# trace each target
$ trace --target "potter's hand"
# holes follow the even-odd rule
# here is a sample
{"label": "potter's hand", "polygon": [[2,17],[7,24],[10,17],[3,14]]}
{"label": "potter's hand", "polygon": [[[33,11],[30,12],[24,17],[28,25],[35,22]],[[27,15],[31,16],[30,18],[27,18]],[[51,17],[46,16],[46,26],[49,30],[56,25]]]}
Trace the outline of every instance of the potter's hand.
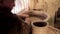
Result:
{"label": "potter's hand", "polygon": [[20,17],[25,19],[23,20],[28,24],[30,24],[31,20],[30,21],[29,14],[28,15],[29,11],[22,11],[17,15],[20,16]]}

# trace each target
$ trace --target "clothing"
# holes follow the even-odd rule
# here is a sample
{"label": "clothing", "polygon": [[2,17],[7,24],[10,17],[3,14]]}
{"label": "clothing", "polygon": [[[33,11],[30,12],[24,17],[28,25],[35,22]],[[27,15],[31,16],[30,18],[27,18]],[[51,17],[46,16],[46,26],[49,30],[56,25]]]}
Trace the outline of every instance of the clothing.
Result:
{"label": "clothing", "polygon": [[[21,20],[18,19],[17,16],[16,17],[14,13],[13,15],[10,11],[12,10],[6,7],[0,7],[0,34],[8,34],[9,31],[15,27],[17,27],[17,29],[20,28],[21,26]],[[15,30],[17,31],[19,30]],[[20,25],[20,26],[19,27],[19,25]],[[10,33],[9,32],[9,34],[10,34]]]}
{"label": "clothing", "polygon": [[22,23],[22,26],[20,34],[32,34],[32,30],[31,25],[29,25],[26,23]]}

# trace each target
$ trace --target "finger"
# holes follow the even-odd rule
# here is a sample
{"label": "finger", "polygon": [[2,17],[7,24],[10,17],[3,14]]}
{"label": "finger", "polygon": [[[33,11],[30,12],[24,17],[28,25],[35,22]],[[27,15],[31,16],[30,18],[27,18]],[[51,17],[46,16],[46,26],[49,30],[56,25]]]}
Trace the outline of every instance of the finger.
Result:
{"label": "finger", "polygon": [[21,14],[29,14],[31,12],[29,11],[22,11],[18,13],[18,15]]}
{"label": "finger", "polygon": [[25,21],[29,26],[31,22],[30,18],[26,18]]}
{"label": "finger", "polygon": [[19,16],[25,18],[29,17],[29,15],[25,14],[21,14],[17,16]]}

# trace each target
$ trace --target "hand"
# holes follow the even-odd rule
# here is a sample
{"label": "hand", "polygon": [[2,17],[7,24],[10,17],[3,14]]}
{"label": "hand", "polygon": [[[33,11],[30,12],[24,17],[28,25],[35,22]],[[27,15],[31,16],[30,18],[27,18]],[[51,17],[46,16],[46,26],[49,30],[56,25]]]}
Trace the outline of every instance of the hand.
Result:
{"label": "hand", "polygon": [[18,14],[17,15],[25,19],[25,22],[28,24],[30,24],[31,21],[29,17],[29,11],[22,11]]}

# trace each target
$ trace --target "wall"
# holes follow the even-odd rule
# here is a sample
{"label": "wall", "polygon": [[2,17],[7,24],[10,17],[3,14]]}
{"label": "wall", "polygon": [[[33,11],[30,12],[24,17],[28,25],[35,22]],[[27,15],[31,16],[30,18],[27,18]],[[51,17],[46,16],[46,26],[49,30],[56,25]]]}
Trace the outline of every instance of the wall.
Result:
{"label": "wall", "polygon": [[[59,3],[58,2],[59,2],[59,0],[38,0],[38,2],[36,2],[37,0],[34,1],[34,0],[30,0],[30,4],[29,4],[31,9],[34,9],[35,8],[35,9],[42,9],[43,10],[42,12],[45,12],[48,13],[50,16],[49,22],[51,26],[54,26],[54,17],[55,17],[55,12],[57,11],[58,8],[60,6],[58,5]],[[35,3],[34,2],[35,2]]]}

